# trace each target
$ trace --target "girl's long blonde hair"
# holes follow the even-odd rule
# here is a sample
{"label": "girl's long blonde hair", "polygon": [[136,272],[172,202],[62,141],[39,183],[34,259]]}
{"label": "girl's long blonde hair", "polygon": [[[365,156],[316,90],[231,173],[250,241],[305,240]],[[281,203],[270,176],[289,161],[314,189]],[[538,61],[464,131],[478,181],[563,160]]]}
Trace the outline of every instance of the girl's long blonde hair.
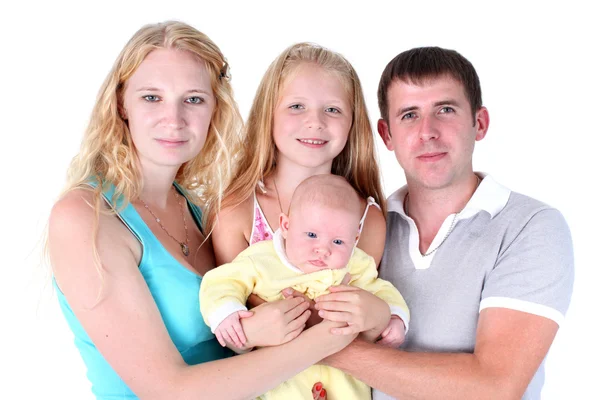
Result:
{"label": "girl's long blonde hair", "polygon": [[[68,171],[68,180],[65,192],[81,187],[90,180],[99,183],[95,190],[95,212],[100,210],[100,194],[110,183],[116,187],[113,199],[120,197],[125,206],[140,195],[143,183],[136,150],[133,144],[128,126],[119,111],[123,104],[123,93],[127,80],[131,77],[148,54],[155,49],[163,48],[187,51],[194,54],[205,64],[211,78],[211,85],[216,101],[205,144],[198,155],[181,166],[175,178],[178,184],[188,190],[194,202],[218,210],[222,194],[232,175],[232,149],[237,149],[242,122],[229,80],[229,70],[227,62],[220,50],[209,37],[187,24],[175,20],[144,26],[134,34],[119,55],[100,90],[78,154],[74,157]],[[204,220],[208,214],[205,209]]]}
{"label": "girl's long blonde hair", "polygon": [[[298,43],[288,48],[276,58],[265,73],[255,96],[246,125],[244,140],[244,148],[241,152],[234,177],[224,194],[222,208],[235,207],[251,196],[257,184],[272,173],[276,167],[277,151],[273,137],[273,116],[283,85],[292,72],[302,63],[312,63],[338,75],[348,92],[353,113],[353,119],[346,145],[340,154],[333,160],[332,173],[344,177],[364,199],[371,195],[381,206],[385,216],[385,198],[382,191],[378,163],[376,158],[374,137],[368,116],[360,81],[352,65],[341,55],[318,45],[310,43]],[[216,216],[214,208],[208,218],[209,227],[215,224]]]}

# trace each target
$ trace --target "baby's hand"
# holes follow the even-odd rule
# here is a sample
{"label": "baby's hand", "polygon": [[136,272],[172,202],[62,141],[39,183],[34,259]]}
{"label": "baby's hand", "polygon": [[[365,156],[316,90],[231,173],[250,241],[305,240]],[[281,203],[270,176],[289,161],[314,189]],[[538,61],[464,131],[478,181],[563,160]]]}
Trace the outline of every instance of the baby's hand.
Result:
{"label": "baby's hand", "polygon": [[240,318],[246,317],[249,312],[247,311],[239,311],[233,313],[224,319],[218,326],[215,331],[215,334],[219,343],[224,347],[228,345],[232,345],[238,348],[243,348],[247,340],[246,338],[240,322]]}
{"label": "baby's hand", "polygon": [[404,342],[405,338],[405,325],[402,319],[396,315],[392,315],[389,323],[385,330],[381,333],[381,339],[376,343],[386,346],[396,348]]}

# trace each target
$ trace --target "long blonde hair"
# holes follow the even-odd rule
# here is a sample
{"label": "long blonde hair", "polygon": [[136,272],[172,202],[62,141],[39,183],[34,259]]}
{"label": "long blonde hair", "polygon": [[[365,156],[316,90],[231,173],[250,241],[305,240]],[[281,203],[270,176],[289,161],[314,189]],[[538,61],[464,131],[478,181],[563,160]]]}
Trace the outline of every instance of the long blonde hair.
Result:
{"label": "long blonde hair", "polygon": [[[385,199],[382,189],[378,164],[375,154],[375,146],[373,133],[368,116],[360,81],[353,67],[342,55],[312,43],[299,43],[289,47],[275,59],[266,72],[256,93],[246,125],[244,140],[244,148],[241,152],[234,178],[225,192],[222,204],[223,208],[237,206],[252,194],[258,182],[271,174],[276,167],[277,151],[273,137],[273,114],[285,81],[298,66],[304,63],[312,63],[337,74],[341,79],[348,93],[353,111],[353,119],[346,145],[340,154],[333,159],[332,173],[344,177],[364,199],[371,196],[382,206],[385,214]],[[210,227],[215,223],[216,215],[213,209],[207,220]]]}
{"label": "long blonde hair", "polygon": [[237,149],[242,122],[229,80],[229,70],[227,62],[220,50],[207,36],[187,24],[176,21],[146,25],[138,30],[129,41],[119,55],[100,90],[78,154],[72,161],[68,173],[68,180],[65,192],[82,186],[91,179],[99,183],[96,189],[96,212],[99,208],[101,191],[109,184],[116,186],[113,198],[120,197],[125,205],[140,195],[143,183],[136,150],[133,144],[127,123],[121,116],[119,111],[123,104],[123,93],[126,82],[131,77],[148,54],[155,49],[164,48],[189,51],[204,62],[211,78],[211,85],[216,101],[204,147],[197,156],[182,165],[177,173],[175,180],[191,194],[195,203],[218,209],[223,190],[228,184],[232,174],[232,155],[230,149]]}

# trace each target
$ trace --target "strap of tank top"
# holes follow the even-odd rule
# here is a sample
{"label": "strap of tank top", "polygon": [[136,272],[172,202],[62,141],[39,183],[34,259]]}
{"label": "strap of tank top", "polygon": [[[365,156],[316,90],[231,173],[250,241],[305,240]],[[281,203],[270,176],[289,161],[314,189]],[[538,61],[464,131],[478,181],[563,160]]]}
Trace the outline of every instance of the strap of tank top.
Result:
{"label": "strap of tank top", "polygon": [[363,226],[364,226],[364,222],[366,219],[367,214],[370,206],[374,206],[381,210],[381,208],[375,201],[373,197],[369,196],[367,199],[367,204],[365,208],[365,210],[361,219],[359,223],[359,236],[362,232]]}

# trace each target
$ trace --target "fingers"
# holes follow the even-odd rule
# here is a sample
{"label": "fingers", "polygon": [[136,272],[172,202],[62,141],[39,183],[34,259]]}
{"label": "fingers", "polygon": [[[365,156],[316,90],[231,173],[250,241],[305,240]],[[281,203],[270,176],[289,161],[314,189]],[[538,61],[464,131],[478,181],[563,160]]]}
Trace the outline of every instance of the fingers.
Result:
{"label": "fingers", "polygon": [[305,299],[302,297],[291,297],[283,300],[277,301],[280,305],[281,310],[285,313],[290,312],[288,311],[292,310],[299,305],[305,302]]}
{"label": "fingers", "polygon": [[285,313],[285,322],[288,323],[294,320],[303,314],[309,307],[311,303],[304,301],[304,298],[293,298],[289,301],[294,301],[295,306],[286,312]]}
{"label": "fingers", "polygon": [[400,331],[396,332],[390,327],[386,328],[387,334],[386,334],[385,330],[382,334],[382,338],[375,343],[390,347],[397,347],[401,345],[404,341],[405,337],[404,333]]}
{"label": "fingers", "polygon": [[289,287],[282,290],[282,293],[285,298],[296,297],[302,297],[306,299],[304,300],[308,300],[308,298],[302,293],[292,288],[289,288]]}
{"label": "fingers", "polygon": [[340,311],[330,311],[320,310],[318,314],[321,318],[331,321],[338,322],[344,322],[348,323],[353,322],[354,318],[352,313],[348,312]]}
{"label": "fingers", "polygon": [[389,335],[392,329],[391,325],[387,325],[389,326],[385,328],[385,329],[381,334],[382,338],[384,338]]}
{"label": "fingers", "polygon": [[228,327],[226,333],[225,331],[223,335],[225,340],[228,341],[234,345],[235,347],[242,348],[243,346],[239,337],[233,325],[229,327]]}
{"label": "fingers", "polygon": [[226,347],[226,344],[224,339],[220,331],[220,330],[217,329],[215,332],[215,335],[219,343],[222,347]]}
{"label": "fingers", "polygon": [[290,332],[284,336],[284,339],[282,343],[286,343],[294,339],[301,334],[305,327],[305,323],[298,328]]}
{"label": "fingers", "polygon": [[[331,293],[317,297],[315,300],[316,303],[335,301],[351,302],[359,300],[360,296],[358,292],[359,289],[346,286],[340,286],[338,287],[330,287]],[[335,288],[352,288],[352,290],[343,290],[334,292],[333,289]]]}
{"label": "fingers", "polygon": [[329,287],[329,291],[333,293],[344,292],[352,291],[356,291],[361,290],[358,288],[353,286],[343,285],[339,285],[337,286],[333,286]]}
{"label": "fingers", "polygon": [[341,283],[341,285],[348,285],[349,283],[352,279],[352,275],[349,273],[347,273],[344,277]]}
{"label": "fingers", "polygon": [[238,314],[239,319],[251,317],[253,314],[254,316],[254,312],[250,311],[239,311]]}
{"label": "fingers", "polygon": [[358,307],[352,303],[348,302],[332,301],[322,301],[315,304],[315,309],[319,310],[334,311],[358,312]]}
{"label": "fingers", "polygon": [[287,328],[290,330],[295,330],[302,326],[305,326],[312,313],[310,310],[306,310],[297,318],[288,323]]}
{"label": "fingers", "polygon": [[321,400],[326,399],[327,394],[321,383],[322,382],[318,382],[314,385],[313,386],[312,391],[312,395],[314,400]]}
{"label": "fingers", "polygon": [[244,346],[245,345],[247,340],[244,333],[243,329],[239,321],[239,320],[234,323],[232,327],[236,338],[239,338],[239,341],[241,344],[240,348]]}

